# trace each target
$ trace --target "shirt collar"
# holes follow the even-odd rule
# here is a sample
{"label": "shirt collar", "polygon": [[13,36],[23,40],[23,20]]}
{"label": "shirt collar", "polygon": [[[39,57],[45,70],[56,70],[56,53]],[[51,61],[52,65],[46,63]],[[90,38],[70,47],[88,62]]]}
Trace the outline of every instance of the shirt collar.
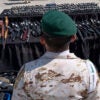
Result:
{"label": "shirt collar", "polygon": [[47,51],[44,55],[44,57],[49,58],[77,58],[72,52],[71,54],[69,50],[64,50],[66,51],[56,53]]}

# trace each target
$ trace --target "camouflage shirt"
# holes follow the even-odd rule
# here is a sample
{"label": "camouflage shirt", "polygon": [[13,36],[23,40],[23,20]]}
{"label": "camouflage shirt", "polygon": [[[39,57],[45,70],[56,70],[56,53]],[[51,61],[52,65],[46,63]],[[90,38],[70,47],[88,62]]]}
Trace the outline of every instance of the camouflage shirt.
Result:
{"label": "camouflage shirt", "polygon": [[60,53],[46,52],[43,56],[36,60],[25,64],[21,69],[16,80],[13,92],[12,100],[100,100],[100,82],[94,66],[89,60],[83,60],[77,57],[73,54],[68,51],[70,50],[66,50],[66,51]]}

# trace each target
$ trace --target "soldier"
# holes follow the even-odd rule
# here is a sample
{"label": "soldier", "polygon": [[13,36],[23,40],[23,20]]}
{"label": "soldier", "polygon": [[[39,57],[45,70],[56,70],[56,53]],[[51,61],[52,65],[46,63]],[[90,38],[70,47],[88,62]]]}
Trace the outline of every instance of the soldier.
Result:
{"label": "soldier", "polygon": [[30,3],[32,1],[30,0],[24,0],[26,4],[27,3]]}
{"label": "soldier", "polygon": [[41,24],[42,31],[42,35],[40,39],[41,44],[44,45],[47,51],[46,52],[43,56],[36,60],[25,64],[23,66],[19,73],[15,83],[14,88],[12,99],[13,100],[84,100],[100,100],[100,83],[95,67],[91,61],[87,60],[83,60],[79,58],[72,53],[70,53],[69,48],[70,43],[75,41],[76,40],[76,36],[77,30],[75,23],[68,15],[62,12],[56,11],[50,11],[46,13],[45,13],[42,19]]}

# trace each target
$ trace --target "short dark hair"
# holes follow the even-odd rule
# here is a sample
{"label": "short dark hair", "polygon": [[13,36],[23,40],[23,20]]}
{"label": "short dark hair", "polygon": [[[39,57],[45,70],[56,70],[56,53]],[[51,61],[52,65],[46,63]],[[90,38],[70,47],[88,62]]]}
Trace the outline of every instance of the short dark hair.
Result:
{"label": "short dark hair", "polygon": [[46,42],[48,46],[56,51],[60,50],[58,49],[66,48],[66,46],[69,46],[70,42],[72,36],[68,37],[64,36],[59,37],[61,36],[56,37],[58,36],[54,37],[50,36],[48,36],[44,34],[41,36],[44,37]]}

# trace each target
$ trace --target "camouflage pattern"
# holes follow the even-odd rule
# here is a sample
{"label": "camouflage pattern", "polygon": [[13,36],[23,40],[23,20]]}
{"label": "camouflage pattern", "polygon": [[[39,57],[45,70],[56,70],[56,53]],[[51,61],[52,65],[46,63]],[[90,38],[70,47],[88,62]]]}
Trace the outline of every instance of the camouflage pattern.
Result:
{"label": "camouflage pattern", "polygon": [[[17,79],[16,80],[16,81],[13,93],[12,100],[100,100],[100,81],[96,72],[96,71],[95,67],[93,70],[95,70],[95,77],[91,80],[93,80],[93,83],[90,82],[90,72],[87,66],[86,61],[87,60],[83,60],[77,57],[73,54],[71,52],[70,54],[68,50],[60,53],[58,53],[46,52],[42,57],[34,61],[27,63],[23,66]],[[90,89],[90,86],[95,87],[92,89]],[[94,86],[95,82],[97,84]],[[90,65],[91,66],[94,64]],[[93,72],[92,70],[91,72]],[[88,65],[89,67],[89,64]]]}

